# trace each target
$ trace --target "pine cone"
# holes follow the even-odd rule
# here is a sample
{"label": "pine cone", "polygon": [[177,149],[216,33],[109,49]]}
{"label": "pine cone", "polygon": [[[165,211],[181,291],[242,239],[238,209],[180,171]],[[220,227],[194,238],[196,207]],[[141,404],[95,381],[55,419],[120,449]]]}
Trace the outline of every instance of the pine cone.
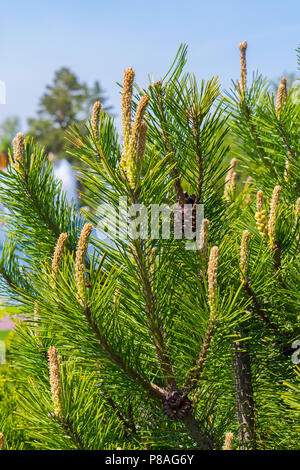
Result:
{"label": "pine cone", "polygon": [[[177,208],[174,212],[174,221],[177,220],[181,220],[182,222],[182,233],[184,234],[185,225],[187,227],[191,227],[191,231],[194,233],[196,230],[196,208],[192,208],[192,212],[190,209],[183,207],[180,206],[179,201],[176,201]],[[192,194],[190,195],[186,192],[184,192],[184,197],[185,199],[184,204],[188,204],[192,206],[194,206],[195,203],[197,198],[196,194]]]}
{"label": "pine cone", "polygon": [[173,391],[166,394],[163,400],[163,411],[169,418],[174,419],[180,419],[187,415],[191,407],[191,402],[186,395],[184,395],[182,391]]}

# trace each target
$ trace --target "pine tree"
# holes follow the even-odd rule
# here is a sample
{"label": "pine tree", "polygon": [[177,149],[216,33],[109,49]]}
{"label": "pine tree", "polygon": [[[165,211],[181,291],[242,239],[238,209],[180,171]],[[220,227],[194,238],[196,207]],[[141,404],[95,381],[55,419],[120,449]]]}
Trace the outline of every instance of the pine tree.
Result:
{"label": "pine tree", "polygon": [[[52,84],[46,86],[46,90],[40,99],[38,113],[38,118],[32,118],[28,120],[29,128],[28,134],[36,139],[45,147],[47,152],[51,152],[55,154],[59,157],[66,157],[65,150],[65,132],[68,127],[75,123],[79,123],[86,120],[95,101],[101,99],[102,106],[106,103],[107,99],[104,95],[103,90],[98,81],[94,82],[93,86],[89,86],[80,80],[69,68],[63,67],[56,71]],[[106,111],[110,111],[112,107],[106,106]]]}
{"label": "pine tree", "polygon": [[[2,288],[20,305],[21,313],[12,347],[13,364],[18,380],[18,410],[29,447],[40,449],[257,449],[296,448],[296,415],[285,416],[289,401],[284,382],[294,382],[291,344],[299,335],[299,291],[298,287],[299,255],[298,143],[299,109],[282,86],[275,101],[261,77],[255,77],[248,87],[246,63],[246,41],[240,45],[241,76],[229,97],[223,97],[216,77],[198,84],[195,76],[184,71],[187,49],[182,45],[174,62],[164,78],[143,90],[134,85],[134,70],[125,70],[122,91],[122,140],[118,137],[112,118],[102,111],[98,101],[86,128],[75,126],[67,134],[69,154],[82,168],[86,213],[78,215],[75,207],[69,206],[43,149],[19,133],[14,142],[10,169],[0,174],[1,200],[9,210],[6,218],[9,234],[1,259]],[[173,215],[169,237],[140,237],[142,229],[149,235],[149,228],[133,225],[145,206],[151,217],[155,204],[173,206]],[[101,241],[93,229],[102,224],[104,203],[113,216],[126,198],[129,206],[138,204],[137,209],[116,234],[115,218],[106,219],[110,242]],[[176,216],[185,229],[190,219],[194,232],[197,204],[203,204],[205,213],[200,232],[200,249],[186,249],[192,241],[174,236]],[[250,175],[241,190],[236,185],[237,163]],[[9,449],[11,431],[3,422],[1,442]],[[234,133],[235,145],[230,148],[225,144],[228,133]],[[224,163],[227,153],[232,158],[229,169]],[[160,231],[165,227],[162,215],[158,220]]]}

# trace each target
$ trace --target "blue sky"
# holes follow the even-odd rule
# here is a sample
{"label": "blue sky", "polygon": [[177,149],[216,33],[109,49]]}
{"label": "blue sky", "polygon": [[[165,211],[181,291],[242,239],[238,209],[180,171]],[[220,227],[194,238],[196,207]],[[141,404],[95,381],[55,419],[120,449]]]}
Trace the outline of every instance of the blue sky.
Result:
{"label": "blue sky", "polygon": [[285,71],[296,71],[296,58],[295,49],[300,42],[300,2],[296,0],[250,0],[242,2],[237,0],[183,0],[114,1],[92,0],[1,0],[1,19],[0,54],[1,58],[0,79],[6,82],[7,94],[7,105],[0,105],[0,124],[7,116],[18,115],[22,120],[22,130],[26,130],[26,118],[35,116],[39,98],[44,91],[46,84],[51,82],[55,71],[62,66],[70,67],[82,80],[91,84],[97,78],[106,91],[115,113],[119,112],[120,95],[115,82],[121,81],[124,69],[130,65],[135,69],[137,82],[142,85],[146,84],[148,72],[157,79],[164,75],[181,42],[188,43],[189,47],[187,70],[194,71],[199,79],[219,75],[223,88],[229,87],[231,78],[237,78],[239,74],[239,58],[238,43],[246,39],[248,43],[248,73],[257,70],[274,80]]}

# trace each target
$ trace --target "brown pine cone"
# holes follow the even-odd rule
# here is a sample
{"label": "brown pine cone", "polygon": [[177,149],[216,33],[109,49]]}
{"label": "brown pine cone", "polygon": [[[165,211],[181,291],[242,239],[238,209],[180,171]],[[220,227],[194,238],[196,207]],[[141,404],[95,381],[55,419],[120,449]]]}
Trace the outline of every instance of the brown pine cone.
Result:
{"label": "brown pine cone", "polygon": [[190,195],[186,192],[184,192],[185,199],[184,204],[187,204],[193,207],[188,208],[181,207],[178,201],[176,201],[176,208],[173,214],[174,220],[178,222],[181,221],[182,223],[182,233],[184,239],[184,231],[185,227],[190,227],[193,234],[196,230],[196,208],[193,208],[197,198],[196,194],[192,194]]}
{"label": "brown pine cone", "polygon": [[185,395],[180,391],[173,391],[166,394],[163,400],[163,411],[169,418],[174,419],[180,419],[187,415],[191,408],[191,402],[186,395]]}

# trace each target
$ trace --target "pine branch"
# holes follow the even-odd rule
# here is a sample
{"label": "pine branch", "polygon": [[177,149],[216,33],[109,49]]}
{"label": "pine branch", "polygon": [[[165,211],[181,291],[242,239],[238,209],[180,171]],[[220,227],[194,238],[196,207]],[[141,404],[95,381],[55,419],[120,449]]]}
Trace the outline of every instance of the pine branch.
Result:
{"label": "pine branch", "polygon": [[[157,100],[161,128],[163,141],[165,146],[165,148],[168,153],[172,153],[173,151],[167,135],[167,130],[166,125],[167,123],[164,108],[162,92],[162,87],[161,83],[158,83],[153,86]],[[184,192],[181,183],[181,179],[178,170],[177,166],[175,166],[172,171],[172,176],[174,179],[174,185],[176,194],[180,205],[183,206],[185,202]]]}
{"label": "pine branch", "polygon": [[12,289],[14,292],[16,289],[16,285],[15,287],[14,281],[8,272],[4,267],[2,263],[0,263],[0,273],[2,277],[5,281],[8,287]]}
{"label": "pine branch", "polygon": [[155,324],[156,309],[155,300],[152,290],[151,282],[149,278],[143,257],[142,245],[136,241],[135,244],[136,261],[139,268],[139,272],[143,288],[146,305],[146,310],[148,321],[160,366],[164,376],[167,387],[177,389],[177,385],[174,372],[169,354],[166,345],[164,341],[163,334],[159,328],[159,326]]}
{"label": "pine branch", "polygon": [[71,440],[75,446],[78,450],[87,450],[84,445],[81,436],[75,430],[72,422],[70,418],[60,417],[59,417],[55,415],[51,415],[55,421],[56,421]]}
{"label": "pine branch", "polygon": [[188,393],[194,389],[197,385],[201,374],[204,368],[211,343],[214,331],[215,331],[215,326],[210,318],[207,329],[201,350],[200,354],[193,372],[189,378],[187,384],[184,388]]}
{"label": "pine branch", "polygon": [[136,428],[132,419],[132,415],[130,412],[130,421],[126,420],[126,419],[122,414],[118,407],[114,401],[108,393],[104,391],[103,394],[106,400],[111,407],[114,411],[119,419],[122,423],[129,431],[134,433],[135,434],[137,433]]}

